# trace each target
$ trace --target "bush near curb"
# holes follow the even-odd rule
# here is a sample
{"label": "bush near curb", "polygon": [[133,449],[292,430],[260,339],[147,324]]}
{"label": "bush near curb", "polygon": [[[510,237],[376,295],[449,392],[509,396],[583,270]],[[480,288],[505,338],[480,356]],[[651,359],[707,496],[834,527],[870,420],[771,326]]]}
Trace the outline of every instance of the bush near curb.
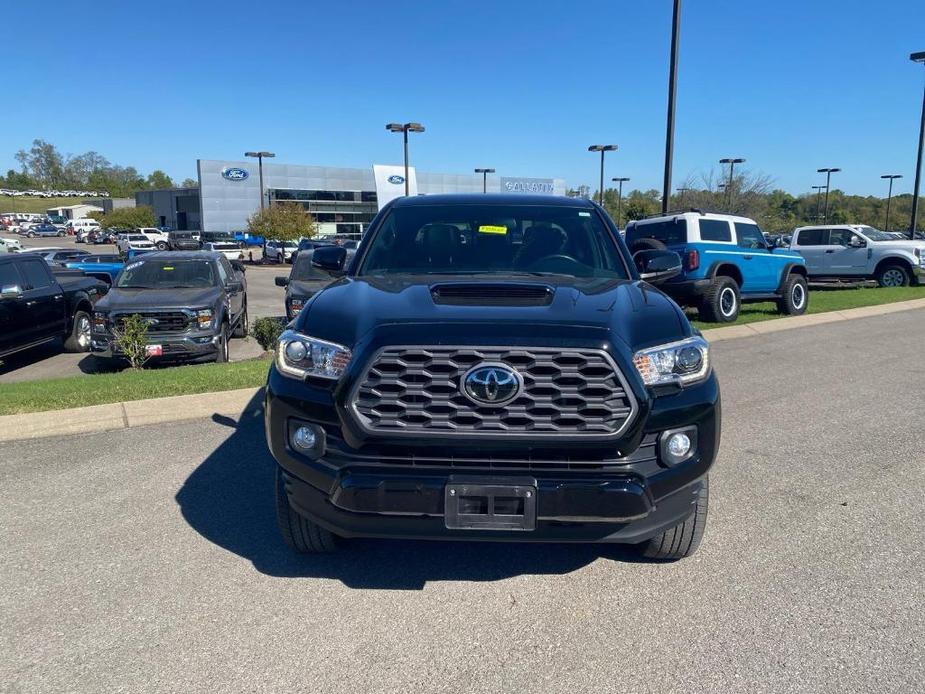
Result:
{"label": "bush near curb", "polygon": [[285,322],[282,318],[268,317],[263,317],[253,321],[251,329],[251,334],[266,352],[273,349],[281,333],[285,327]]}

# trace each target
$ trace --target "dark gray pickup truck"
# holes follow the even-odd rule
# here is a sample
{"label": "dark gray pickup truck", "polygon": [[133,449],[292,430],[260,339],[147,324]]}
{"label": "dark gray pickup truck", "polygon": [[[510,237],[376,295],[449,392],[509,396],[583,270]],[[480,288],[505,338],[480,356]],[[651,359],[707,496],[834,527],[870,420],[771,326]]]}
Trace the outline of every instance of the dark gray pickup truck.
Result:
{"label": "dark gray pickup truck", "polygon": [[55,272],[40,256],[24,253],[0,255],[0,358],[24,350],[61,339],[67,351],[80,352],[87,351],[90,346],[90,317],[96,303],[108,290],[107,284],[76,271]]}
{"label": "dark gray pickup truck", "polygon": [[146,254],[126,264],[106,298],[98,303],[93,314],[91,347],[94,354],[105,359],[123,357],[116,336],[125,318],[138,314],[147,325],[147,350],[149,358],[178,361],[201,360],[227,361],[229,352],[228,341],[231,336],[246,337],[248,329],[247,297],[244,266],[217,252],[197,251],[168,251]]}

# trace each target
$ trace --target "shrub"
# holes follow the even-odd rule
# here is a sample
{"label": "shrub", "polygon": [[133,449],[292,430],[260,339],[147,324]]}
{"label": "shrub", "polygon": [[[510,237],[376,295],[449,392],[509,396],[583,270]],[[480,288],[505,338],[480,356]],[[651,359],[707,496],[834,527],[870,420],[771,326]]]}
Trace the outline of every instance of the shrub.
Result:
{"label": "shrub", "polygon": [[148,360],[147,347],[147,323],[137,314],[133,314],[121,320],[121,327],[114,326],[112,330],[115,344],[124,354],[131,368],[135,370],[141,369]]}
{"label": "shrub", "polygon": [[273,350],[279,337],[285,326],[284,320],[280,318],[264,317],[252,321],[251,334],[257,341],[265,351]]}

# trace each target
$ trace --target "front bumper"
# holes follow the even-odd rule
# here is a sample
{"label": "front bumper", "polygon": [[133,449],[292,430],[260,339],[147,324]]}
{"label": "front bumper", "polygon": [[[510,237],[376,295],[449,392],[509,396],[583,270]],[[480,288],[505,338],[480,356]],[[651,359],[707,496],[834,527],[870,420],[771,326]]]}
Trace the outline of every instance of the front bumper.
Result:
{"label": "front bumper", "polygon": [[[423,448],[404,444],[349,446],[341,437],[335,408],[301,400],[297,383],[271,372],[266,395],[266,432],[269,448],[280,466],[290,503],[298,512],[342,537],[640,543],[685,520],[692,512],[703,479],[715,459],[720,437],[720,396],[715,378],[676,394],[655,398],[644,423],[628,432],[625,439],[611,445],[610,456],[603,455],[600,446],[585,451],[581,445],[560,446],[558,451],[540,450],[528,444],[507,444],[506,451],[494,450],[457,439]],[[515,475],[536,488],[536,526],[530,531],[466,529],[449,529],[445,517],[445,489],[458,475],[477,476],[484,484]],[[662,432],[690,426],[697,429],[697,454],[673,467],[663,462],[658,443]],[[325,453],[315,460],[302,455],[289,444],[292,427],[308,422],[320,427],[326,439]]]}
{"label": "front bumper", "polygon": [[[162,355],[150,357],[154,360],[194,360],[214,357],[218,351],[218,342],[221,336],[208,333],[193,333],[181,335],[148,335],[147,344],[161,346]],[[124,358],[125,354],[115,344],[112,335],[94,332],[91,335],[91,352],[101,357],[108,358]]]}

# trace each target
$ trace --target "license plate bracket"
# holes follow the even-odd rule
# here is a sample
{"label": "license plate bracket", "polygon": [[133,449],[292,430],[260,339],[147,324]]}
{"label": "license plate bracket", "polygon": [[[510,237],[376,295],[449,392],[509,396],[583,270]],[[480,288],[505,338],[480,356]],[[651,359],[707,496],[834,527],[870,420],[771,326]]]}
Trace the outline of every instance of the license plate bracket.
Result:
{"label": "license plate bracket", "polygon": [[146,356],[152,357],[155,356],[163,356],[163,349],[162,345],[158,344],[150,344],[146,346]]}
{"label": "license plate bracket", "polygon": [[533,531],[536,526],[536,480],[531,478],[489,478],[458,476],[451,476],[445,488],[445,525],[448,529],[500,531]]}

